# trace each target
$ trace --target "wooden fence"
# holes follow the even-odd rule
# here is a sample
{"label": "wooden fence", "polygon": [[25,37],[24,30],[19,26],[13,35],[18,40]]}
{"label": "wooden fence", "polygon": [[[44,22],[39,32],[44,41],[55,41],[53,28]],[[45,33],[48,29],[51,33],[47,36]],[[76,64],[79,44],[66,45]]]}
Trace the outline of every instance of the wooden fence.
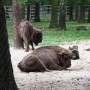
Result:
{"label": "wooden fence", "polygon": [[[49,17],[50,19],[51,11],[51,5],[40,5],[40,18],[43,19],[47,19]],[[4,6],[5,8],[5,12],[7,20],[8,19],[12,19],[13,18],[12,11],[12,7],[10,6]],[[35,7],[36,6],[32,5],[30,7],[30,19],[33,19],[35,14]],[[66,6],[66,15],[68,15],[69,11],[69,6]],[[87,8],[85,8],[87,13],[89,6],[89,5],[84,6]],[[26,15],[27,13],[26,10],[27,11],[25,7],[25,13]],[[75,12],[75,9],[74,10]]]}

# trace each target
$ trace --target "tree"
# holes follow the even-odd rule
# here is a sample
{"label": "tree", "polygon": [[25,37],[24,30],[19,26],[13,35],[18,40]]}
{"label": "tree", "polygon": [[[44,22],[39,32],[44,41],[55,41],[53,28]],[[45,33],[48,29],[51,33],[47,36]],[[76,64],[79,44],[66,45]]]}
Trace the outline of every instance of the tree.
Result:
{"label": "tree", "polygon": [[34,21],[36,22],[40,22],[40,6],[39,2],[35,2],[35,14]]}
{"label": "tree", "polygon": [[42,5],[47,4],[48,4],[49,1],[47,0],[18,0],[18,1],[22,6],[22,4],[27,5],[27,19],[29,22],[30,16],[30,6],[31,4],[35,5],[35,14],[34,21],[36,22],[40,22],[40,4],[44,4]]}
{"label": "tree", "polygon": [[86,0],[86,4],[89,5],[88,8],[88,15],[87,22],[90,23],[90,0]]}
{"label": "tree", "polygon": [[78,21],[78,3],[75,3],[75,21]]}
{"label": "tree", "polygon": [[88,12],[88,17],[87,22],[90,23],[90,5],[89,3]]}
{"label": "tree", "polygon": [[51,19],[49,28],[57,28],[58,26],[58,0],[51,0],[52,9],[51,12]]}
{"label": "tree", "polygon": [[18,0],[12,0],[13,7],[12,5],[13,9],[13,19],[14,33],[14,47],[15,49],[19,49],[23,48],[23,42],[18,33],[18,26],[21,20],[20,15],[20,8],[18,2]]}
{"label": "tree", "polygon": [[80,0],[78,8],[78,22],[80,23],[84,23],[85,21],[85,4],[86,0]]}
{"label": "tree", "polygon": [[76,0],[64,0],[64,3],[69,6],[68,11],[69,9],[69,20],[72,21],[74,16],[73,15],[74,6],[76,2]]}
{"label": "tree", "polygon": [[40,18],[40,4],[44,4],[50,2],[47,0],[35,0],[31,1],[35,4],[35,14],[34,21],[36,22],[40,22],[41,21]]}
{"label": "tree", "polygon": [[3,0],[0,0],[0,90],[18,90],[18,89],[15,82],[13,72],[11,60],[9,49],[8,38],[7,30],[6,25],[5,13],[3,4]]}
{"label": "tree", "polygon": [[65,5],[64,0],[61,0],[60,5],[59,18],[59,28],[62,30],[66,30],[66,16]]}
{"label": "tree", "polygon": [[69,20],[72,21],[73,19],[73,3],[71,2],[69,2]]}
{"label": "tree", "polygon": [[30,16],[30,4],[27,4],[27,19],[29,22]]}

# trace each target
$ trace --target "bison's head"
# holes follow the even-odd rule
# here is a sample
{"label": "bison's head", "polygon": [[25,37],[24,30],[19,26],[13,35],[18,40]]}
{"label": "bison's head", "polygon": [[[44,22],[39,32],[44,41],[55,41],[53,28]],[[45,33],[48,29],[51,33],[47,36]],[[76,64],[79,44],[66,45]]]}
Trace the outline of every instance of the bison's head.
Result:
{"label": "bison's head", "polygon": [[69,47],[69,51],[70,49],[72,53],[71,58],[71,59],[75,59],[74,60],[81,58],[79,57],[78,46],[72,46],[74,47]]}
{"label": "bison's head", "polygon": [[59,53],[59,57],[60,65],[62,68],[63,69],[65,69],[71,66],[71,53],[67,52],[69,53],[62,51],[63,52]]}
{"label": "bison's head", "polygon": [[39,45],[37,44],[42,42],[42,35],[43,37],[42,31],[37,31],[39,32],[35,32],[33,36],[33,41],[35,45]]}

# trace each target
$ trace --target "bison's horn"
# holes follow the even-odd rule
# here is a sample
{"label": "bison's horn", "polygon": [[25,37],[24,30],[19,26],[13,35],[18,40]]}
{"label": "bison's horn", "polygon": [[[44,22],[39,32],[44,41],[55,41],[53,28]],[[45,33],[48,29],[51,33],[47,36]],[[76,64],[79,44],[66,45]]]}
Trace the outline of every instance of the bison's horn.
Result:
{"label": "bison's horn", "polygon": [[44,31],[44,27],[43,29],[40,30],[43,31]]}
{"label": "bison's horn", "polygon": [[69,46],[70,51],[71,49],[73,48]]}
{"label": "bison's horn", "polygon": [[60,55],[64,55],[66,53],[63,51],[58,54]]}

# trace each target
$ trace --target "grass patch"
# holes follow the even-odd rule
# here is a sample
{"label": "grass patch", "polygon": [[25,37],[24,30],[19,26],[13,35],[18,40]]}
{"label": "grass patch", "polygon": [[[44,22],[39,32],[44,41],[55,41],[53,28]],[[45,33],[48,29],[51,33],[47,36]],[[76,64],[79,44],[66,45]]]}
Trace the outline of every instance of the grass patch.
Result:
{"label": "grass patch", "polygon": [[[62,31],[58,29],[49,29],[48,26],[49,28],[49,23],[51,22],[47,21],[42,21],[38,23],[36,23],[32,21],[31,22],[33,25],[34,26],[37,28],[41,29],[45,29],[43,31],[43,39],[42,43],[38,44],[41,46],[48,45],[58,45],[63,44],[61,45],[65,44],[65,42],[69,43],[68,42],[76,41],[85,40],[89,40],[90,38],[90,29],[86,31],[82,30],[81,31],[77,31],[76,28],[78,25],[83,25],[89,27],[90,25],[90,24],[85,24],[87,23],[81,24],[80,24],[76,22],[67,22],[67,31]],[[13,35],[13,29],[12,20],[7,20],[7,27],[8,31],[9,39],[10,46],[13,46],[13,42],[14,38],[13,40],[14,33]]]}

